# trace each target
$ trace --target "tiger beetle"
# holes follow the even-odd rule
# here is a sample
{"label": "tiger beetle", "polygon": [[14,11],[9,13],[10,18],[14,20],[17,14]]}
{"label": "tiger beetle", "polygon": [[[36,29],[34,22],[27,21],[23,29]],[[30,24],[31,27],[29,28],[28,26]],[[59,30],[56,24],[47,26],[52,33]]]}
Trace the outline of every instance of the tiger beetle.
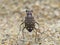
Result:
{"label": "tiger beetle", "polygon": [[[33,32],[31,31],[35,29],[36,31],[36,37],[37,35],[37,28],[36,30],[35,25],[36,23],[39,27],[39,24],[37,23],[32,15],[32,12],[34,11],[30,10],[26,10],[26,15],[25,20],[21,23],[20,27],[22,24],[25,24],[25,27],[23,27],[22,32],[23,40],[24,38],[24,32],[23,34],[24,29],[27,29],[29,32]],[[35,36],[35,40],[36,42],[36,38]]]}

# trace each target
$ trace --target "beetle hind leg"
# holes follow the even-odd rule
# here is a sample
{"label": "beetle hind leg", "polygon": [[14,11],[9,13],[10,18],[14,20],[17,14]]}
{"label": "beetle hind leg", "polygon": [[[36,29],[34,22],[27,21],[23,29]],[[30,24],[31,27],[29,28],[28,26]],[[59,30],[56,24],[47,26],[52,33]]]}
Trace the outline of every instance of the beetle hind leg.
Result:
{"label": "beetle hind leg", "polygon": [[24,32],[25,26],[22,30],[22,37],[24,41]]}
{"label": "beetle hind leg", "polygon": [[37,42],[37,29],[35,27],[36,33],[35,38],[35,42]]}

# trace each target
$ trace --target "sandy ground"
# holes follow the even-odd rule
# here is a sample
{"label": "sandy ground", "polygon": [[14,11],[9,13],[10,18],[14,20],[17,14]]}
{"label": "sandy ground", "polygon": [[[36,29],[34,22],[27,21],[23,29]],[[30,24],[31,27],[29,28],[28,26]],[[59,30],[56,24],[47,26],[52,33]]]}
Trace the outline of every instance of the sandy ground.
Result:
{"label": "sandy ground", "polygon": [[[60,45],[60,0],[0,0],[0,45]],[[38,25],[36,25],[37,30],[38,30],[37,35],[38,33],[37,38],[37,42],[35,42],[35,37],[36,37],[35,33],[36,35],[36,30],[31,31],[33,32],[28,32],[25,28],[24,33],[25,40],[24,38],[24,42],[23,44],[22,37],[22,30],[20,30],[20,25],[24,20],[25,15],[26,17],[26,12],[25,11],[27,8],[28,7],[33,10],[33,15],[35,19],[39,24],[39,29],[38,29]],[[24,25],[22,25],[21,27],[23,30]]]}

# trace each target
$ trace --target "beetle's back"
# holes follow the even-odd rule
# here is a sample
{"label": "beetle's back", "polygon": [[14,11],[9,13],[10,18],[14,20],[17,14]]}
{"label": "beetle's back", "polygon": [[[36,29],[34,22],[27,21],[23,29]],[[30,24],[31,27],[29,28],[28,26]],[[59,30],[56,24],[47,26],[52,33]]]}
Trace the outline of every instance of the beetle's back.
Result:
{"label": "beetle's back", "polygon": [[34,17],[25,17],[25,25],[26,29],[30,32],[35,28],[35,22]]}

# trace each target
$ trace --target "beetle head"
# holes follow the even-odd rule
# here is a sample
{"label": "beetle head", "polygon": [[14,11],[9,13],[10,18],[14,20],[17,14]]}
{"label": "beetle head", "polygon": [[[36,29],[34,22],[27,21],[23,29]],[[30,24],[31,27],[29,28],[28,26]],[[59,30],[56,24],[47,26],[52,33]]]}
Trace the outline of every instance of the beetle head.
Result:
{"label": "beetle head", "polygon": [[26,10],[27,17],[28,15],[29,17],[33,15],[32,14],[33,10]]}

